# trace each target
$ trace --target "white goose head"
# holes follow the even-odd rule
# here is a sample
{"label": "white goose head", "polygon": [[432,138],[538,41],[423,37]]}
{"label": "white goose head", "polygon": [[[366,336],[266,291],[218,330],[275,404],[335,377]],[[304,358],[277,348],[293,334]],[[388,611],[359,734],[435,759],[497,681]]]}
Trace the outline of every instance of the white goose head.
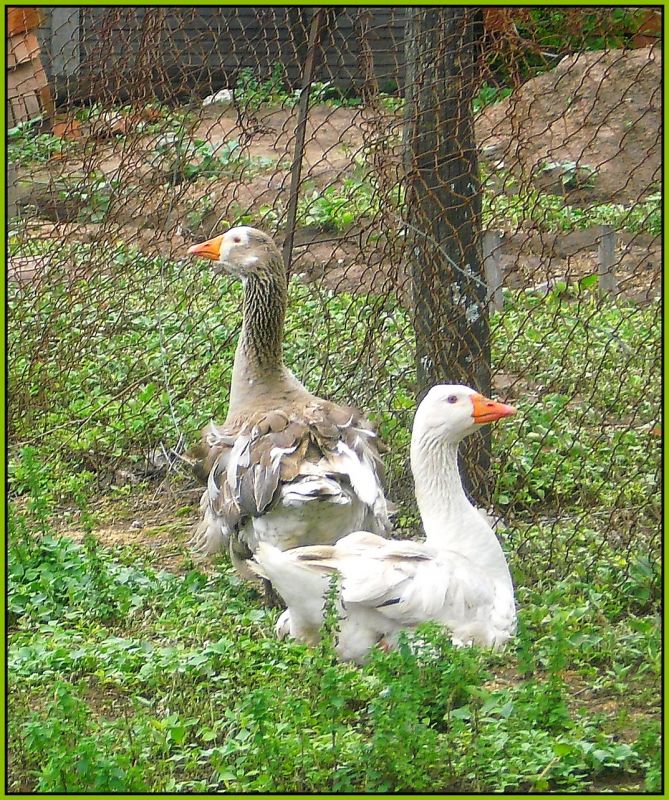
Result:
{"label": "white goose head", "polygon": [[247,226],[240,226],[231,229],[220,235],[198,244],[191,246],[188,250],[188,254],[211,260],[214,271],[227,273],[244,281],[251,277],[261,278],[285,274],[283,263],[279,252],[271,237],[258,229]]}
{"label": "white goose head", "polygon": [[491,400],[472,389],[462,385],[447,385],[443,384],[432,387],[417,409],[414,422],[414,436],[428,438],[432,441],[439,441],[456,444],[475,431],[478,425],[489,423],[516,414],[516,409],[512,406]]}

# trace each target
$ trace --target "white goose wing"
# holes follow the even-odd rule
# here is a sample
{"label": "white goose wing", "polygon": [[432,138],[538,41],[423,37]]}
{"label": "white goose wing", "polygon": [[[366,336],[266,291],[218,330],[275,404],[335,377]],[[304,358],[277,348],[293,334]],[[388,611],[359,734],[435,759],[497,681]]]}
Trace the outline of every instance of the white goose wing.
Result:
{"label": "white goose wing", "polygon": [[370,608],[401,625],[414,625],[427,620],[445,621],[449,619],[466,617],[473,609],[488,605],[492,600],[491,585],[468,560],[454,553],[441,552],[423,544],[407,541],[382,541],[367,548],[364,553],[344,555],[338,559],[338,570],[342,576],[342,598],[346,606],[354,604]]}
{"label": "white goose wing", "polygon": [[368,532],[356,532],[339,540],[336,545],[303,547],[282,552],[266,544],[259,544],[251,569],[269,579],[289,607],[282,620],[288,623],[291,636],[310,643],[317,640],[330,576],[336,572],[340,577],[340,657],[363,663],[370,648],[382,639],[392,644],[396,633],[427,621],[443,624],[457,644],[476,643],[487,646],[500,646],[513,634],[515,615],[512,594],[506,597],[503,585],[497,583],[463,556],[410,541],[389,541]]}
{"label": "white goose wing", "polygon": [[487,630],[491,626],[495,629],[497,589],[494,581],[467,558],[452,551],[437,549],[418,542],[386,540],[368,533],[356,532],[342,539],[326,552],[310,552],[317,548],[298,549],[292,552],[297,563],[308,561],[311,569],[336,570],[341,576],[341,595],[343,606],[353,615],[358,609],[372,612],[399,627],[411,627],[428,620],[440,622],[454,632],[458,639],[486,643],[497,635]]}

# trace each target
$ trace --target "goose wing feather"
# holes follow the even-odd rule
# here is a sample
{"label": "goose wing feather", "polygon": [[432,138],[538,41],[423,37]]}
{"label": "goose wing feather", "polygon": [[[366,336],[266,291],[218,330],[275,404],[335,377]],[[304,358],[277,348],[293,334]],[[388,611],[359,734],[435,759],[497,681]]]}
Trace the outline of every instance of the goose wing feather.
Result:
{"label": "goose wing feather", "polygon": [[[411,626],[427,620],[457,621],[467,619],[476,609],[488,608],[493,602],[494,590],[468,560],[453,552],[439,551],[418,542],[387,540],[367,532],[356,532],[344,537],[332,547],[304,547],[289,551],[295,565],[311,571],[338,572],[341,577],[341,596],[344,607],[353,612],[353,606],[371,610],[401,626]],[[295,581],[300,580],[296,572]]]}
{"label": "goose wing feather", "polygon": [[[390,527],[382,484],[383,477],[375,433],[354,409],[341,407],[327,401],[318,401],[299,408],[281,408],[249,415],[241,423],[218,427],[212,423],[203,431],[203,445],[210,448],[204,462],[214,461],[208,469],[206,520],[196,534],[196,547],[207,554],[213,552],[211,542],[236,535],[248,520],[256,519],[279,506],[294,507],[317,500],[340,504],[358,503],[362,510],[358,523],[384,534]],[[338,531],[333,524],[332,542],[347,530]],[[286,547],[303,543],[287,541]]]}

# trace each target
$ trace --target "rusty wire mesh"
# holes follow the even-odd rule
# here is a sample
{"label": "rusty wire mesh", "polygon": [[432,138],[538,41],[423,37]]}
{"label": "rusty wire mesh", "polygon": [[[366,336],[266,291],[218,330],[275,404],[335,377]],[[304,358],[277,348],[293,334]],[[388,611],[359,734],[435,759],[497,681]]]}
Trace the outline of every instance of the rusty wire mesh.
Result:
{"label": "rusty wire mesh", "polygon": [[[389,446],[389,496],[401,505],[400,526],[416,528],[407,446],[416,395],[432,380],[466,381],[520,406],[518,422],[493,432],[472,470],[474,491],[509,524],[508,546],[530,559],[541,539],[540,568],[567,574],[583,551],[574,546],[590,536],[593,564],[604,546],[620,552],[622,577],[634,553],[654,553],[659,537],[660,314],[661,56],[656,11],[650,9],[515,9],[414,11],[383,8],[291,8],[56,7],[42,10],[37,58],[46,71],[56,112],[10,130],[9,345],[9,427],[11,448],[37,447],[54,469],[92,477],[102,488],[128,474],[189,481],[179,457],[208,420],[225,416],[234,344],[240,324],[240,286],[212,275],[185,257],[188,246],[239,222],[271,231],[280,247],[291,234],[291,291],[286,334],[286,361],[312,391],[356,405],[373,414]],[[301,94],[312,35],[313,71],[308,107]],[[303,147],[295,148],[301,108],[306,109]],[[422,24],[424,49],[408,46]],[[296,201],[294,225],[288,225],[291,194]],[[301,170],[299,186],[290,181],[297,161]],[[438,105],[447,85],[451,107]],[[474,297],[480,310],[472,316],[467,297]],[[471,149],[453,152],[469,136]]]}

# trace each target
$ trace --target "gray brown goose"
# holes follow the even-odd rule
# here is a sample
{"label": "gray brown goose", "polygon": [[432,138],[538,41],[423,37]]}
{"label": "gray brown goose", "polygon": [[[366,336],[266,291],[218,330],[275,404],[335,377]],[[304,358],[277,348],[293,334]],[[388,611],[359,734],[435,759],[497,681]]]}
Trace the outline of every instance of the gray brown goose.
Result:
{"label": "gray brown goose", "polygon": [[305,545],[330,544],[355,530],[365,530],[385,537],[390,527],[383,485],[383,470],[376,433],[360,411],[319,398],[308,391],[283,363],[282,344],[287,295],[287,276],[281,255],[270,235],[244,225],[188,249],[189,254],[212,260],[214,270],[240,278],[244,286],[243,324],[235,355],[227,418],[222,425],[210,424],[202,432],[203,457],[195,472],[208,483],[201,502],[202,519],[195,532],[194,545],[199,552],[207,555],[228,548],[235,566],[244,577],[254,577],[245,563],[261,541],[283,550]]}

